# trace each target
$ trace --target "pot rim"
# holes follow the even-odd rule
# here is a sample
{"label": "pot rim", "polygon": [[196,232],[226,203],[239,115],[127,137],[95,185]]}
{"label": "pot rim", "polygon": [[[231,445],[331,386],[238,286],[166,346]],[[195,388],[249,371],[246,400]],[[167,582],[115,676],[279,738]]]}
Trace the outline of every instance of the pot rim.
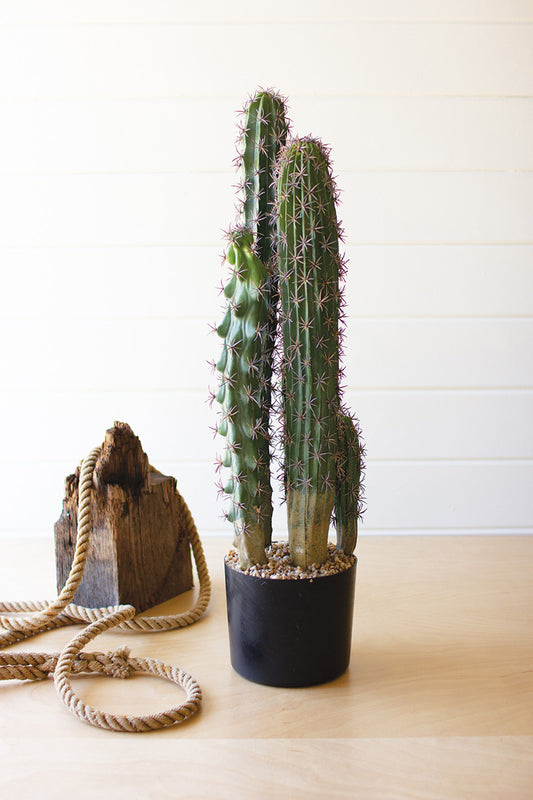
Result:
{"label": "pot rim", "polygon": [[296,583],[301,584],[312,583],[316,581],[327,579],[332,579],[349,572],[357,567],[358,560],[356,556],[352,554],[353,563],[343,569],[323,575],[318,575],[311,577],[280,577],[278,572],[278,577],[256,575],[245,572],[234,566],[227,561],[227,556],[224,557],[224,562],[225,574],[229,571],[243,579],[249,579],[278,584]]}

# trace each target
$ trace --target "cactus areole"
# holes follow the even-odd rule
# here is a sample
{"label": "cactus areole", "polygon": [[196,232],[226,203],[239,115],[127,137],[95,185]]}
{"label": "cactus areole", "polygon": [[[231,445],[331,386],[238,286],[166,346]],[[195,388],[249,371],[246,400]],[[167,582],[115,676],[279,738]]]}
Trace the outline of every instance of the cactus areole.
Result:
{"label": "cactus areole", "polygon": [[[330,522],[337,522],[337,550],[350,557],[356,544],[357,520],[361,513],[362,445],[357,421],[343,405],[340,390],[340,343],[342,327],[342,280],[344,265],[339,249],[341,234],[336,212],[337,195],[327,149],[317,138],[289,139],[285,103],[277,93],[259,90],[244,108],[239,163],[242,172],[240,220],[229,233],[226,260],[231,272],[224,290],[226,305],[224,317],[216,329],[223,341],[217,368],[221,379],[215,396],[221,407],[217,430],[227,441],[220,463],[222,475],[221,492],[231,499],[227,519],[232,522],[241,571],[264,565],[272,538],[272,493],[271,470],[272,451],[283,455],[276,457],[287,504],[288,537],[291,563],[304,570],[327,561]],[[273,434],[276,422],[280,432]]]}

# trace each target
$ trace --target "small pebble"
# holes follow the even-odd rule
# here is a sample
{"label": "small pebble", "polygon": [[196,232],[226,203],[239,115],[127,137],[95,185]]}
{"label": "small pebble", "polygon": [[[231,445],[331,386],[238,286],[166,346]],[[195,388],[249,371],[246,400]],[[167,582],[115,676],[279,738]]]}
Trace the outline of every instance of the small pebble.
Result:
{"label": "small pebble", "polygon": [[334,544],[328,543],[328,556],[325,562],[319,565],[312,564],[305,570],[290,563],[289,547],[287,542],[274,542],[266,551],[267,563],[253,566],[245,570],[240,570],[238,550],[232,548],[225,557],[226,563],[232,568],[245,574],[263,578],[288,580],[295,579],[311,579],[341,572],[352,566],[355,560],[354,556],[348,556],[336,549]]}

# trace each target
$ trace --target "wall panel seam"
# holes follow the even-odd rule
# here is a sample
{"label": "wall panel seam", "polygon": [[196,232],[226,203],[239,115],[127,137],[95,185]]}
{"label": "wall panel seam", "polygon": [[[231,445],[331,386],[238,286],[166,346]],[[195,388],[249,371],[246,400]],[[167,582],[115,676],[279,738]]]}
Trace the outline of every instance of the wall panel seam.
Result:
{"label": "wall panel seam", "polygon": [[230,19],[226,18],[213,21],[202,18],[183,21],[170,18],[161,18],[153,20],[134,20],[34,21],[0,21],[0,29],[19,28],[111,28],[168,27],[189,28],[206,27],[212,28],[249,27],[318,26],[357,25],[372,26],[451,26],[455,27],[514,26],[533,25],[533,19],[528,17],[513,19],[440,18],[422,17],[416,18],[388,17],[330,17],[304,18],[300,16],[259,19],[244,19],[240,18]]}
{"label": "wall panel seam", "polygon": [[[236,173],[230,169],[184,169],[111,170],[45,170],[41,171],[7,170],[0,170],[0,176],[7,177],[33,177],[37,178],[56,177],[126,177],[144,176],[203,175],[225,175],[233,179]],[[464,168],[404,167],[392,168],[388,167],[358,168],[341,168],[336,168],[337,180],[344,175],[371,174],[385,175],[412,174],[479,175],[491,174],[517,175],[533,173],[533,168],[528,167],[520,168],[513,167],[507,168]]]}
{"label": "wall panel seam", "polygon": [[[533,100],[533,94],[525,93],[487,93],[428,92],[378,93],[374,92],[328,93],[322,93],[318,90],[310,95],[295,92],[291,95],[292,99],[313,100],[392,99],[476,99],[481,101],[486,100]],[[115,95],[93,94],[64,94],[42,95],[10,95],[3,98],[0,94],[0,103],[21,102],[48,102],[69,101],[100,102],[127,101],[155,101],[200,100],[204,101],[215,100],[223,100],[232,101],[236,100],[236,95],[186,94],[171,95],[167,94],[151,94],[141,95],[119,94]]]}

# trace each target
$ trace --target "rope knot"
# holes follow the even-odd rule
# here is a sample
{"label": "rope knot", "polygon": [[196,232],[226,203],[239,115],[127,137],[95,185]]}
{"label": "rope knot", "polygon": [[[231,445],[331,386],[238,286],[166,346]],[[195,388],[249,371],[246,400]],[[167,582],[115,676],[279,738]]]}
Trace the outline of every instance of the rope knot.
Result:
{"label": "rope knot", "polygon": [[103,670],[104,674],[108,675],[115,678],[125,679],[130,676],[132,669],[129,660],[130,648],[125,646],[106,654],[106,658],[110,660],[106,663]]}
{"label": "rope knot", "polygon": [[40,670],[45,674],[45,676],[53,675],[58,661],[58,654],[50,654],[46,660],[39,666]]}

